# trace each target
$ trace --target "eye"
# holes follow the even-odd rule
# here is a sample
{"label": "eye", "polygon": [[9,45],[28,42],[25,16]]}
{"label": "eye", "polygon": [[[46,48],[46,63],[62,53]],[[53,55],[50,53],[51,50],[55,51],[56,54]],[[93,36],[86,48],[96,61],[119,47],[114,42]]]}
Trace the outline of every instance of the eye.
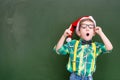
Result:
{"label": "eye", "polygon": [[85,23],[84,25],[83,23],[81,26],[82,29],[85,29],[86,27]]}
{"label": "eye", "polygon": [[87,28],[85,26],[81,26],[82,30],[83,29]]}
{"label": "eye", "polygon": [[94,25],[90,24],[89,27],[91,29],[95,28],[94,27]]}
{"label": "eye", "polygon": [[93,29],[93,27],[89,27],[89,29]]}

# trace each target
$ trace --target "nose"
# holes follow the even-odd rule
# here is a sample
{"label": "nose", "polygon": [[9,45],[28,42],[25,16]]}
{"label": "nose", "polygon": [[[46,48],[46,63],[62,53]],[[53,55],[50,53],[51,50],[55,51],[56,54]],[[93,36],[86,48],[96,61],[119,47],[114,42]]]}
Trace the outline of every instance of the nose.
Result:
{"label": "nose", "polygon": [[87,31],[89,31],[89,27],[87,25],[86,30]]}

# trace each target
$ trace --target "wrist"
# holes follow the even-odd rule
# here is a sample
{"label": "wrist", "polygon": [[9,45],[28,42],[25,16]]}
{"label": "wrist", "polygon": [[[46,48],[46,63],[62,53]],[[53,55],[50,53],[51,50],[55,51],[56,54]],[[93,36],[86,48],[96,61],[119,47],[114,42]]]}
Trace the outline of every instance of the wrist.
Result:
{"label": "wrist", "polygon": [[62,36],[65,38],[68,36],[64,34]]}
{"label": "wrist", "polygon": [[102,31],[98,33],[99,36],[103,36],[104,34]]}

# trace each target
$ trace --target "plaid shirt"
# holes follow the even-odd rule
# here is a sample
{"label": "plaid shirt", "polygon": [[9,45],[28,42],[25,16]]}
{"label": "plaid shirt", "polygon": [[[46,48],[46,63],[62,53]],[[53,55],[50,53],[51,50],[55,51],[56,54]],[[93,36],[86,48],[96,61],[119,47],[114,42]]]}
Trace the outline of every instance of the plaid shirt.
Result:
{"label": "plaid shirt", "polygon": [[[94,51],[91,44],[87,45],[89,44],[82,45],[82,39],[80,39],[80,41],[78,45],[77,51],[76,62],[76,69],[75,73],[80,76],[89,76],[93,74],[94,71],[95,73],[96,66],[94,62],[94,65],[92,65],[93,58],[94,60],[95,58],[95,62],[96,62],[97,55],[98,56],[101,54],[110,52],[111,51],[107,51],[104,44],[98,43],[99,42],[94,42],[96,46],[96,52],[95,56],[93,55]],[[67,65],[67,69],[69,72],[73,72],[73,65],[72,65],[74,53],[74,46],[76,42],[76,40],[72,40],[72,41],[65,44],[57,51],[56,51],[58,54],[65,55],[69,54],[69,60]],[[95,69],[90,69],[93,67]]]}

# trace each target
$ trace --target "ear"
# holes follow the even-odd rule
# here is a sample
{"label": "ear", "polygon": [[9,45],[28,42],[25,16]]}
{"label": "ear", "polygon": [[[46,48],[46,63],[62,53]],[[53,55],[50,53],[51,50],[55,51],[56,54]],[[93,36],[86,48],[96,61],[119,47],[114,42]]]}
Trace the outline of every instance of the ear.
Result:
{"label": "ear", "polygon": [[81,36],[80,31],[76,31],[76,34],[80,37]]}
{"label": "ear", "polygon": [[93,35],[94,36],[97,34],[94,32]]}
{"label": "ear", "polygon": [[95,36],[96,35],[95,28],[94,31],[93,36]]}
{"label": "ear", "polygon": [[93,36],[97,35],[96,34],[95,30],[94,29]]}

